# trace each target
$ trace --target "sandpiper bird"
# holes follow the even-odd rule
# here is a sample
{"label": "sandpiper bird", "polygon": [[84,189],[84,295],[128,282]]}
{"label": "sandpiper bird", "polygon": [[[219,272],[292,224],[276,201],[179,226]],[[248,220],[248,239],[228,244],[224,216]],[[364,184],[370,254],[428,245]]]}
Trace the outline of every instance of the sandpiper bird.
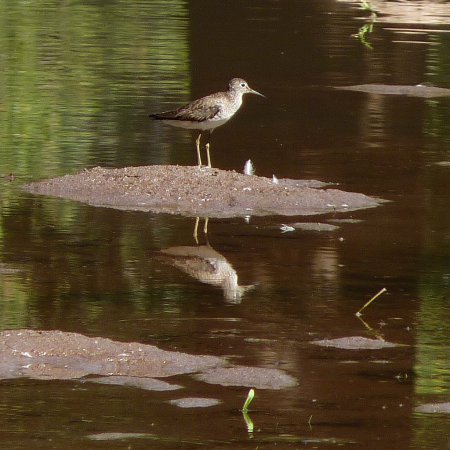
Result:
{"label": "sandpiper bird", "polygon": [[208,245],[186,246],[173,247],[162,250],[156,254],[156,259],[164,263],[169,264],[181,270],[187,274],[203,283],[221,287],[223,291],[225,298],[232,303],[239,303],[246,292],[255,287],[255,285],[239,285],[238,280],[238,275],[236,271],[225,257],[207,244]]}
{"label": "sandpiper bird", "polygon": [[215,93],[199,99],[177,109],[160,113],[152,114],[149,117],[156,120],[160,120],[172,126],[190,129],[200,130],[200,133],[196,140],[196,144],[198,164],[201,168],[202,164],[200,150],[200,143],[201,137],[204,131],[208,131],[208,139],[206,145],[208,167],[211,168],[211,162],[209,149],[210,145],[210,136],[214,129],[226,123],[238,110],[242,104],[242,98],[244,94],[249,93],[255,94],[264,97],[264,95],[250,88],[245,80],[238,78],[233,78],[229,83],[227,91]]}

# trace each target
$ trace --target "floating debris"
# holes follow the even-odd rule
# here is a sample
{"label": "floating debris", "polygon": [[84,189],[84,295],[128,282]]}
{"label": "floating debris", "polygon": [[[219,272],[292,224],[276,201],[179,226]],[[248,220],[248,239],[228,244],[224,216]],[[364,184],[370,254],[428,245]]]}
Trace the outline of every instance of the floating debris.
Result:
{"label": "floating debris", "polygon": [[284,224],[283,223],[280,227],[280,229],[282,232],[283,233],[295,231],[295,228],[291,226]]}
{"label": "floating debris", "polygon": [[255,169],[253,164],[251,160],[247,160],[244,166],[244,172],[242,172],[246,175],[250,175],[250,176],[255,174]]}

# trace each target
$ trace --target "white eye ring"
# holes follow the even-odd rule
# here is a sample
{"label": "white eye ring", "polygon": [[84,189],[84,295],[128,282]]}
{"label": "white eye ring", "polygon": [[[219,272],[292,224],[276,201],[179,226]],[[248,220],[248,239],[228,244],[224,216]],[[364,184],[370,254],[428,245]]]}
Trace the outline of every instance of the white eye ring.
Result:
{"label": "white eye ring", "polygon": [[244,88],[245,86],[246,88],[246,83],[241,83],[240,86]]}

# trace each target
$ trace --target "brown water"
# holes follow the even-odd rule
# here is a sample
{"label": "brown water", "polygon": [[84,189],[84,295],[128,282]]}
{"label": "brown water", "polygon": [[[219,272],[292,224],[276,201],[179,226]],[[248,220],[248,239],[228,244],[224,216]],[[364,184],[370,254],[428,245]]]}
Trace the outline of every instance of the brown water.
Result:
{"label": "brown water", "polygon": [[[158,345],[164,349],[225,356],[235,363],[282,369],[299,379],[298,388],[278,391],[257,391],[250,416],[256,428],[250,434],[239,410],[249,388],[212,386],[185,376],[172,381],[185,386],[183,391],[159,392],[71,381],[2,380],[0,403],[0,447],[7,449],[51,448],[64,449],[268,448],[449,449],[449,416],[417,413],[414,408],[428,402],[450,402],[450,167],[438,163],[450,160],[450,100],[373,95],[328,89],[332,86],[366,83],[450,85],[450,4],[446,2],[373,2],[381,14],[361,41],[352,36],[371,19],[354,1],[155,1],[0,2],[0,307],[0,328],[54,329]],[[235,268],[239,285],[257,285],[236,300],[224,289],[201,283],[178,269],[151,258],[154,251],[176,246],[193,246],[193,219],[104,209],[21,193],[20,186],[26,181],[52,177],[98,165],[118,167],[159,163],[194,164],[194,135],[148,121],[147,113],[166,109],[224,87],[233,76],[242,76],[268,99],[247,98],[239,117],[214,133],[212,151],[214,166],[241,171],[246,160],[253,159],[258,175],[314,179],[340,183],[341,188],[388,199],[392,202],[372,210],[305,219],[340,225],[338,230],[280,232],[281,224],[305,218],[258,218],[209,221],[209,243]],[[311,340],[348,336],[379,337],[408,346],[369,351],[341,350],[312,346]],[[218,398],[223,403],[210,408],[180,409],[167,401],[185,396]],[[151,433],[139,438],[92,440],[89,436],[104,433]],[[353,313],[384,286],[388,291],[365,311],[362,322]],[[337,219],[356,219],[349,223],[331,222]]]}

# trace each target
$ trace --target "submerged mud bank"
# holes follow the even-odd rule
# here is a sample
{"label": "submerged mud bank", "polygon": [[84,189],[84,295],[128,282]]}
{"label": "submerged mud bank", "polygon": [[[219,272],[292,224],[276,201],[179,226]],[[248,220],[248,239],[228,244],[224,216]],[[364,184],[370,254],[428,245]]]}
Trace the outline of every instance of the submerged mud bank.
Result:
{"label": "submerged mud bank", "polygon": [[276,184],[269,178],[241,174],[236,172],[217,169],[199,168],[195,166],[164,166],[156,165],[115,169],[98,167],[75,174],[29,184],[23,187],[28,192],[65,198],[83,202],[91,205],[129,210],[136,210],[204,217],[231,217],[253,215],[307,215],[337,211],[347,211],[378,206],[383,200],[356,193],[342,191],[337,189],[324,188],[325,182],[281,179]]}
{"label": "submerged mud bank", "polygon": [[375,84],[360,84],[362,85],[342,86],[333,87],[334,89],[360,92],[372,94],[389,95],[396,95],[429,99],[429,98],[450,97],[450,89],[424,85],[397,85]]}
{"label": "submerged mud bank", "polygon": [[[198,379],[211,384],[220,384],[226,386],[247,386],[250,379],[253,387],[261,389],[281,389],[298,385],[293,377],[278,369],[257,368],[231,365],[223,358],[206,355],[192,355],[180,352],[166,351],[148,344],[119,342],[99,337],[88,337],[80,334],[60,331],[39,331],[23,329],[0,331],[0,379],[6,379],[26,377],[36,379],[83,379],[96,383],[122,385],[149,390],[176,390],[183,386],[151,379],[168,377],[185,374],[195,374]],[[85,378],[95,374],[95,378]]]}

